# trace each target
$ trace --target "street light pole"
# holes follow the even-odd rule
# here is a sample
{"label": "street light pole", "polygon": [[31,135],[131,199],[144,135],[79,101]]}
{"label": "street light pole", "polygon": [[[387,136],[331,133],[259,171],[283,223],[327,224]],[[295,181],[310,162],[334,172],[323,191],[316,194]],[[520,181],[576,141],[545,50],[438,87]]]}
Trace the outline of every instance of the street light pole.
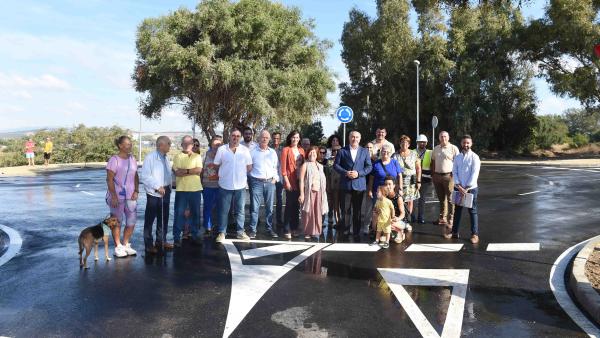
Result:
{"label": "street light pole", "polygon": [[141,161],[142,155],[142,115],[140,111],[139,128],[139,154],[138,161]]}
{"label": "street light pole", "polygon": [[420,136],[419,135],[420,128],[419,127],[419,67],[420,63],[418,60],[414,60],[414,63],[416,67],[416,124],[417,132],[416,137]]}

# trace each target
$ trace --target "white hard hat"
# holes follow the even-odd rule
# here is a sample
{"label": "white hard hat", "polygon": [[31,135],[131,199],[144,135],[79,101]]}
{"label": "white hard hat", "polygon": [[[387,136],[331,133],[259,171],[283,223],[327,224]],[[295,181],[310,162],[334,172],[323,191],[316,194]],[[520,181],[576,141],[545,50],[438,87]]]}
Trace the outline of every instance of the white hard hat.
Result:
{"label": "white hard hat", "polygon": [[426,136],[427,135],[421,134],[417,137],[416,142],[428,142],[428,140]]}

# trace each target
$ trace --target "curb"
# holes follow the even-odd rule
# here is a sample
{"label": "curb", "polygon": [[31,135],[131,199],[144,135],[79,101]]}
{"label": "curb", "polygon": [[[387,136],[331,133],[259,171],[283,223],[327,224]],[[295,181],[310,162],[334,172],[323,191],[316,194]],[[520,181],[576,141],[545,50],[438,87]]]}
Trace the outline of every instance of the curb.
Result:
{"label": "curb", "polygon": [[592,162],[577,163],[577,161],[566,160],[546,161],[514,161],[492,160],[482,160],[481,163],[485,165],[496,165],[503,166],[507,165],[514,166],[526,166],[543,167],[541,166],[564,168],[586,168],[595,167],[600,165],[600,161]]}
{"label": "curb", "polygon": [[586,311],[596,323],[600,323],[600,294],[592,287],[590,282],[585,275],[585,265],[596,244],[598,244],[600,240],[600,236],[596,236],[590,240],[586,246],[578,253],[574,260],[572,269],[569,278],[568,286],[579,303]]}

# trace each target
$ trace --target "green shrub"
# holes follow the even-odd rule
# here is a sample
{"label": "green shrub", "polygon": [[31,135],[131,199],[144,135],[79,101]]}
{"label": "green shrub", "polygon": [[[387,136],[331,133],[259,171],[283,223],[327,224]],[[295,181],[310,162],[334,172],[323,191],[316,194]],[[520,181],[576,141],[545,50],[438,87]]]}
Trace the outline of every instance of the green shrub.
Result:
{"label": "green shrub", "polygon": [[549,149],[554,144],[562,144],[567,140],[568,134],[568,127],[564,120],[559,115],[546,115],[542,116],[538,116],[538,124],[534,130],[534,136],[535,144],[538,148],[545,149]]}
{"label": "green shrub", "polygon": [[572,148],[578,148],[589,144],[589,137],[586,135],[580,133],[576,133],[571,139],[571,142],[569,142],[569,146]]}

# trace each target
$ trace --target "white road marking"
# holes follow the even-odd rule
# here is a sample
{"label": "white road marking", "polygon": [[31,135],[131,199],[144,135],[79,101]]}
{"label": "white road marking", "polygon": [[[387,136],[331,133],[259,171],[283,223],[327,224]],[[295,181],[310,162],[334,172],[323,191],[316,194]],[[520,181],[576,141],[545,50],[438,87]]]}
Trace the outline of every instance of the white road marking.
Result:
{"label": "white road marking", "polygon": [[[465,301],[469,274],[469,270],[461,269],[389,269],[379,268],[378,270],[408,315],[423,337],[449,338],[460,337],[461,333]],[[429,286],[447,286],[452,287],[452,292],[445,322],[440,336],[405,289],[404,285]]]}
{"label": "white road marking", "polygon": [[579,327],[581,327],[591,338],[600,338],[600,331],[579,309],[568,294],[564,280],[567,267],[572,258],[582,249],[589,240],[586,240],[569,248],[558,257],[551,268],[549,282],[551,289],[555,296],[559,304],[563,309]]}
{"label": "white road marking", "polygon": [[232,239],[227,241],[242,243],[256,243],[277,244],[299,245],[304,246],[308,245],[312,246],[316,243],[300,242],[285,241],[267,240],[252,240],[248,241],[244,240]]}
{"label": "white road marking", "polygon": [[[282,266],[272,265],[244,265],[236,247],[233,240],[225,240],[223,243],[227,251],[230,263],[232,276],[231,293],[227,317],[223,337],[229,337],[262,296],[282,277],[293,268],[310,256],[329,245],[326,243],[310,243],[311,247],[294,258]],[[308,243],[298,243],[305,246]]]}
{"label": "white road marking", "polygon": [[411,252],[456,252],[460,251],[464,244],[448,244],[439,243],[435,244],[412,244],[404,251]]}
{"label": "white road marking", "polygon": [[540,251],[540,243],[490,243],[487,247],[487,251]]}
{"label": "white road marking", "polygon": [[81,191],[81,193],[83,193],[87,195],[94,196],[95,196],[95,194],[85,191]]}
{"label": "white road marking", "polygon": [[539,191],[534,191],[530,192],[517,194],[519,196],[523,196],[533,194],[541,192]]}
{"label": "white road marking", "polygon": [[576,171],[580,171],[596,173],[600,173],[600,171],[594,169],[597,169],[595,168],[588,169],[578,168],[574,168],[556,167],[542,167],[540,168],[547,169],[552,169],[563,170]]}
{"label": "white road marking", "polygon": [[379,245],[360,244],[360,243],[355,244],[351,243],[337,243],[329,246],[322,251],[334,251],[357,252],[373,252],[377,251],[381,249]]}
{"label": "white road marking", "polygon": [[244,259],[249,259],[262,257],[272,255],[291,252],[307,249],[313,245],[308,244],[304,245],[298,245],[280,244],[266,247],[256,248],[246,250],[242,250],[241,253]]}
{"label": "white road marking", "polygon": [[79,188],[81,185],[82,184],[79,184],[75,185],[75,188]]}
{"label": "white road marking", "polygon": [[15,230],[9,227],[0,224],[0,229],[8,235],[9,239],[9,245],[7,250],[0,258],[0,267],[14,257],[20,250],[22,245],[22,239],[19,233]]}
{"label": "white road marking", "polygon": [[439,203],[439,201],[425,201],[426,204],[433,203]]}

